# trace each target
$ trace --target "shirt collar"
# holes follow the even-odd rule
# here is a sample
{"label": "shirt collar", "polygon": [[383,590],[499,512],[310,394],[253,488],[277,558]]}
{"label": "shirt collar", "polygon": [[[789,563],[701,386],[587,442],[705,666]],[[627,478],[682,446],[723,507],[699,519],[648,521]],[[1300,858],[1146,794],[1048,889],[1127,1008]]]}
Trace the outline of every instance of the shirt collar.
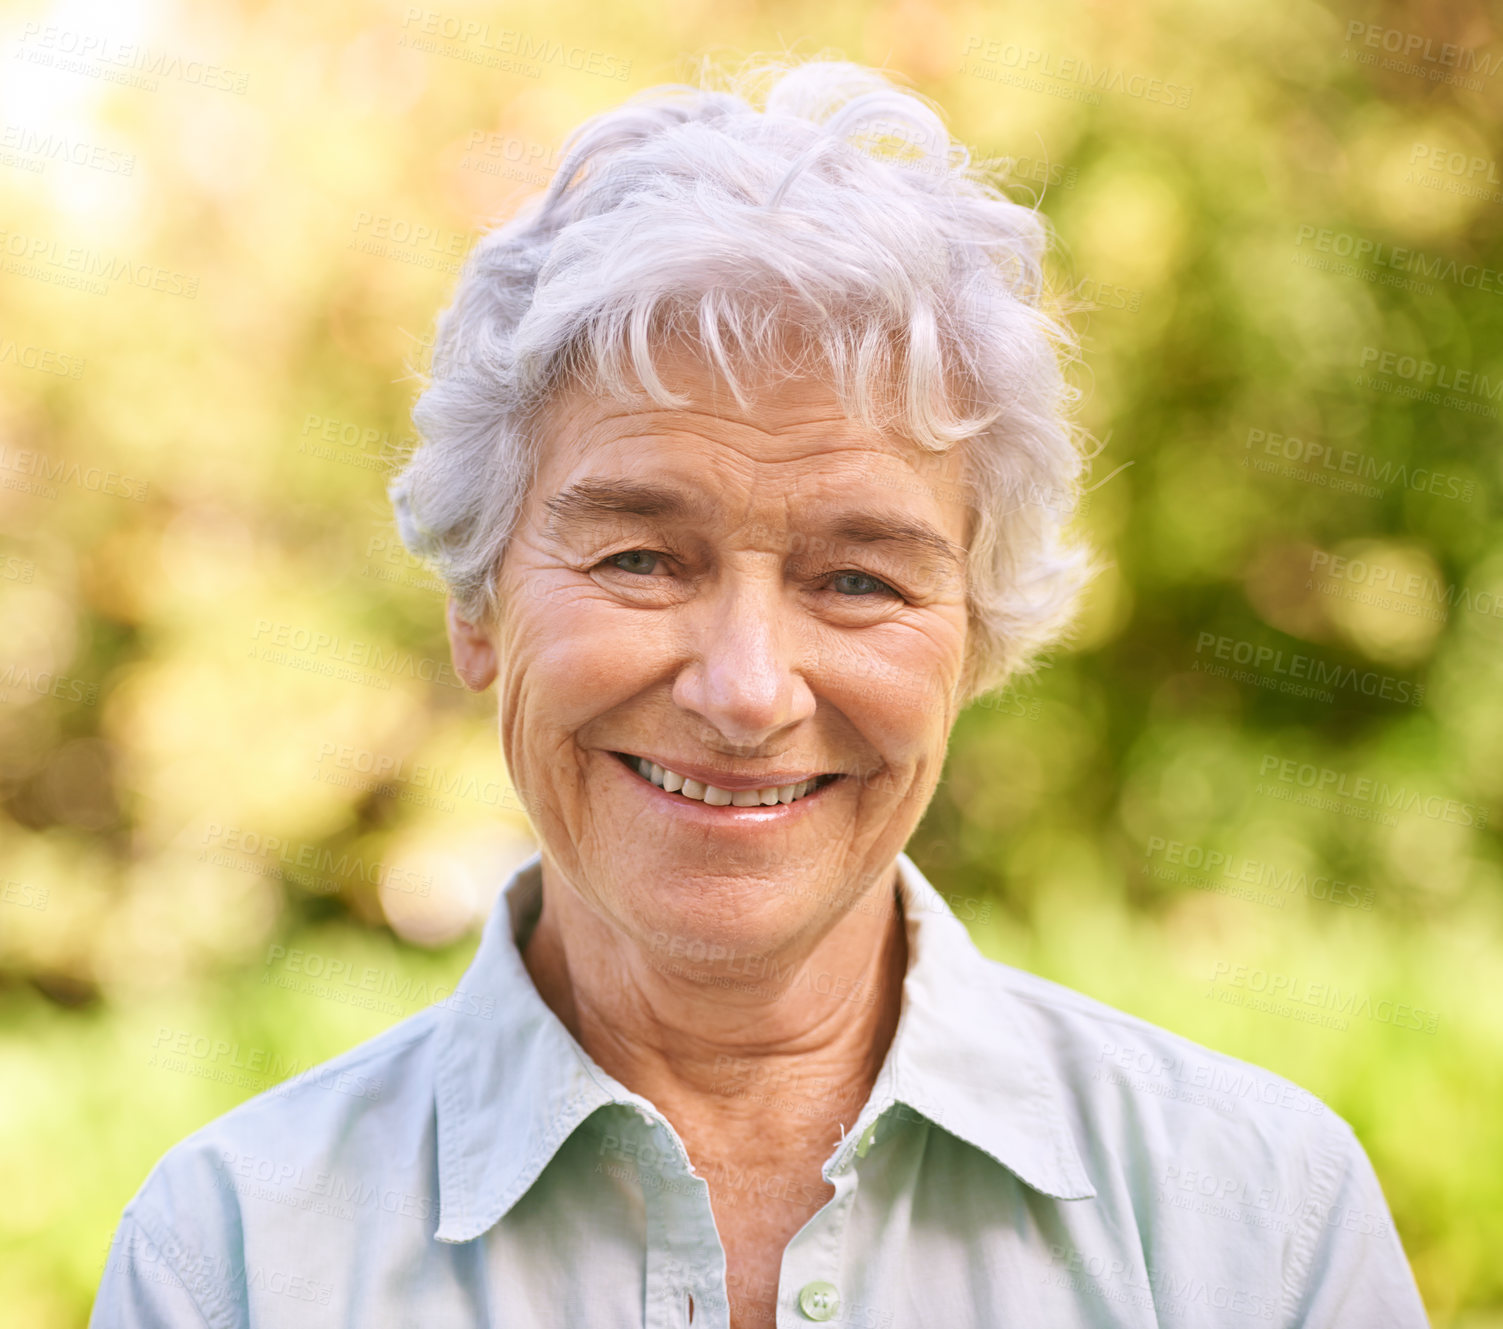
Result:
{"label": "shirt collar", "polygon": [[887,1062],[873,1090],[870,1107],[881,1113],[888,1095],[988,1155],[1035,1190],[1060,1200],[1094,1197],[1066,1111],[1067,1090],[1034,1033],[1031,1012],[1006,984],[1007,967],[984,958],[948,904],[905,853],[897,861],[909,952],[902,1011]]}
{"label": "shirt collar", "polygon": [[[542,906],[541,855],[535,853],[515,870],[493,907],[472,964],[440,1011],[435,1101],[440,1222],[435,1237],[448,1243],[473,1240],[498,1222],[528,1189],[574,1130],[601,1106],[619,1102],[657,1119],[658,1109],[601,1069],[542,1000],[520,955]],[[1032,1188],[1059,1199],[1094,1196],[1067,1123],[1062,1086],[1027,1028],[1027,1011],[1001,980],[1002,969],[980,955],[960,921],[905,853],[896,860],[910,953],[898,1030],[861,1120],[872,1121],[898,1101],[996,1160]]]}
{"label": "shirt collar", "polygon": [[464,1242],[483,1234],[511,1209],[577,1127],[602,1105],[618,1101],[655,1113],[649,1101],[629,1091],[594,1062],[540,997],[520,952],[539,915],[542,901],[541,854],[535,853],[515,870],[488,916],[475,957],[455,991],[441,1003],[435,1097],[439,1201],[438,1241]]}

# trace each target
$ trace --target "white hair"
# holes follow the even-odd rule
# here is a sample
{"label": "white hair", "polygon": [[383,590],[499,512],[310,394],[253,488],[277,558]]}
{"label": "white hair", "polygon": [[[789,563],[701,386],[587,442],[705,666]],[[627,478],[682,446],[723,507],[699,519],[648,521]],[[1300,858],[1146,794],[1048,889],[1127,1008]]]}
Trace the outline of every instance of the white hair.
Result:
{"label": "white hair", "polygon": [[999,685],[1063,633],[1091,567],[1088,554],[1067,535],[1084,463],[1068,413],[1077,395],[1062,372],[1077,351],[1072,332],[1051,310],[1042,264],[1050,233],[1038,212],[1008,199],[949,132],[930,101],[895,85],[882,73],[843,61],[755,61],[719,89],[672,84],[650,89],[584,122],[568,137],[552,184],[479,242],[467,259],[451,306],[439,317],[428,381],[412,413],[422,441],[388,488],[404,544],[436,565],[465,617],[488,622],[497,610],[497,570],[534,474],[543,408],[574,382],[623,398],[643,391],[665,409],[686,406],[657,377],[652,350],[686,338],[748,407],[736,366],[821,376],[850,418],[909,438],[953,475],[942,456],[962,441],[959,492],[972,510],[967,579],[970,648],[961,701]]}

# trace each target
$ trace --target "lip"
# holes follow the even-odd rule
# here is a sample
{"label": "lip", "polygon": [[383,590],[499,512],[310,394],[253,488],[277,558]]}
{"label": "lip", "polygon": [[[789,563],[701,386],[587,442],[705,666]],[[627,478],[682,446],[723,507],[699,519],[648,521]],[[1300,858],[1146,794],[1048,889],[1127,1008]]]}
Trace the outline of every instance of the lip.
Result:
{"label": "lip", "polygon": [[[725,828],[732,826],[761,826],[786,823],[807,814],[810,805],[819,805],[828,791],[841,783],[840,779],[833,780],[791,803],[766,806],[739,807],[734,805],[714,806],[667,791],[651,782],[611,752],[607,764],[623,779],[655,800],[666,814],[679,816],[699,825]],[[741,788],[767,787],[743,782]],[[692,778],[699,778],[688,772],[680,772]]]}
{"label": "lip", "polygon": [[666,760],[647,752],[621,752],[613,755],[643,759],[690,779],[731,792],[791,785],[822,776],[843,773],[830,771],[772,771],[748,776],[697,764],[670,759]]}

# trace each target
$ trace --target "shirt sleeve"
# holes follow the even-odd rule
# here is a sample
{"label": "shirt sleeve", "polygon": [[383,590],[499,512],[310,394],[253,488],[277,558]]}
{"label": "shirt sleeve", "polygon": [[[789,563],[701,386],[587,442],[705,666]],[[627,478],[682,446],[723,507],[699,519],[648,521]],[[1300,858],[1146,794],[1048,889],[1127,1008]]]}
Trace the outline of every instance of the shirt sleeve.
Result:
{"label": "shirt sleeve", "polygon": [[1338,1132],[1315,1193],[1326,1198],[1312,1200],[1305,1212],[1297,1249],[1305,1254],[1303,1283],[1289,1324],[1300,1329],[1428,1329],[1428,1319],[1374,1168],[1348,1124],[1336,1117]]}
{"label": "shirt sleeve", "polygon": [[170,1244],[153,1242],[128,1208],[114,1236],[89,1323],[89,1329],[208,1329],[211,1324],[179,1270]]}

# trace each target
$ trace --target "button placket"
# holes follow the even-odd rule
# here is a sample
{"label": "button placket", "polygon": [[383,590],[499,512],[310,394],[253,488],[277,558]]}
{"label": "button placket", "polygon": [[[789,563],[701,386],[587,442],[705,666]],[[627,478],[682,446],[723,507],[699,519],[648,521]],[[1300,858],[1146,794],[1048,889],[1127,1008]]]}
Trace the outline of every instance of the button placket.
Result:
{"label": "button placket", "polygon": [[851,1163],[855,1155],[848,1153],[844,1161],[830,1172],[828,1179],[836,1194],[789,1243],[781,1265],[777,1321],[780,1329],[791,1329],[836,1318],[845,1297],[840,1282],[844,1269],[844,1235],[859,1181]]}
{"label": "button placket", "polygon": [[645,1323],[647,1329],[682,1329],[690,1324],[690,1297],[693,1302],[692,1329],[727,1329],[729,1308],[725,1295],[725,1259],[713,1219],[707,1183],[690,1172],[687,1159],[667,1127],[638,1123],[637,1135],[658,1150],[658,1165],[638,1169],[645,1209],[647,1245]]}

